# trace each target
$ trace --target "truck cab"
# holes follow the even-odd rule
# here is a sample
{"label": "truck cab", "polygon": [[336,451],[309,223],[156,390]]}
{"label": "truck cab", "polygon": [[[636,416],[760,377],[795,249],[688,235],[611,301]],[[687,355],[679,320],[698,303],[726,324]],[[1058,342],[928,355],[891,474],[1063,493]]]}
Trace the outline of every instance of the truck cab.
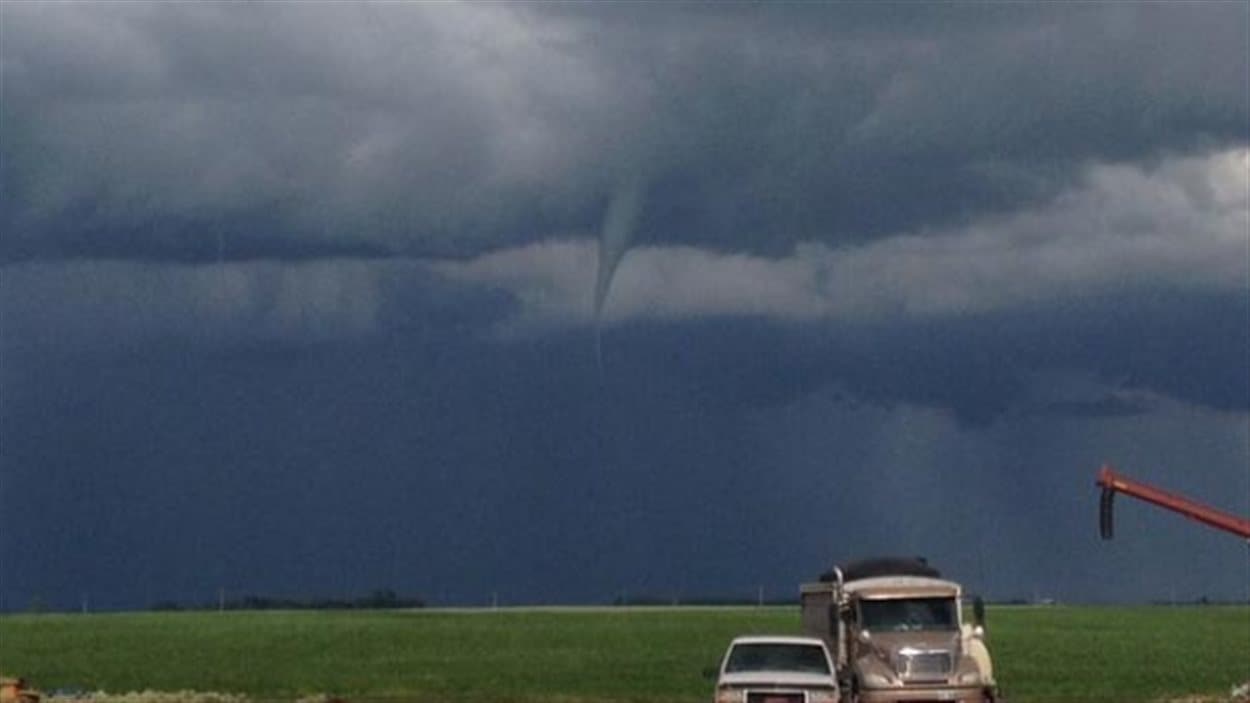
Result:
{"label": "truck cab", "polygon": [[806,635],[822,637],[836,656],[846,700],[868,703],[892,703],[908,701],[956,701],[960,703],[983,703],[996,700],[997,692],[982,623],[964,624],[961,585],[942,578],[932,567],[914,568],[863,569],[860,564],[834,569],[827,579],[801,586],[803,631]]}

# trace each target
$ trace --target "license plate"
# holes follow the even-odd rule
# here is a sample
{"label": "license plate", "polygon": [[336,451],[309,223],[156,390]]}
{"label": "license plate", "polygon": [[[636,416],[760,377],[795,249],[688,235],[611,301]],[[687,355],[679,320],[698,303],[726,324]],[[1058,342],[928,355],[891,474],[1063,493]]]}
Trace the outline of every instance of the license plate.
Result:
{"label": "license plate", "polygon": [[804,697],[801,692],[781,693],[753,692],[748,694],[747,699],[747,703],[804,703]]}

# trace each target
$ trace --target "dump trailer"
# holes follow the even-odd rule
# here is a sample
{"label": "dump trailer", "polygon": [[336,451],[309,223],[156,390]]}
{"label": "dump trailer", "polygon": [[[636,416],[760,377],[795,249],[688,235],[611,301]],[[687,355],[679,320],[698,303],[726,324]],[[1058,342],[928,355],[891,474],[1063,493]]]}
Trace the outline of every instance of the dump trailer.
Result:
{"label": "dump trailer", "polygon": [[946,579],[923,559],[876,558],[840,565],[821,575],[818,581],[801,585],[801,613],[803,634],[822,638],[836,658],[844,700],[860,703],[891,703],[948,701],[959,703],[989,703],[999,698],[985,635],[983,606],[979,598],[974,603],[974,623],[963,624],[962,585]]}

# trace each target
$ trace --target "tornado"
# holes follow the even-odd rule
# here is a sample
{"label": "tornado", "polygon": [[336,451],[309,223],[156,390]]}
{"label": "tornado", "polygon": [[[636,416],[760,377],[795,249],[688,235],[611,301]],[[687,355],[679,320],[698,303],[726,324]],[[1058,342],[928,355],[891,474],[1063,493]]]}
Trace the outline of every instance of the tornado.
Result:
{"label": "tornado", "polygon": [[642,206],[643,184],[636,180],[625,183],[616,190],[608,206],[600,233],[598,251],[598,264],[593,303],[596,356],[601,373],[603,369],[602,352],[602,313],[613,279],[621,261],[628,250],[634,231],[637,218]]}
{"label": "tornado", "polygon": [[598,252],[598,266],[594,297],[594,310],[596,322],[601,321],[602,311],[615,273],[628,248],[632,238],[637,217],[642,204],[642,189],[640,183],[632,182],[619,188],[613,196],[609,204],[600,233]]}

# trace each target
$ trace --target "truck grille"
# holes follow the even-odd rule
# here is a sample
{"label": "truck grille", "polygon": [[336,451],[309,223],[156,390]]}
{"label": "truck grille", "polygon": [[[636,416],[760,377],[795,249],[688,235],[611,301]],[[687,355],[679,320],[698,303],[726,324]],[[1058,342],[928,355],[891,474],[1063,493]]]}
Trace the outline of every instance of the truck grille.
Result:
{"label": "truck grille", "polygon": [[908,680],[923,679],[946,679],[952,672],[952,657],[950,651],[926,651],[904,650],[899,653],[898,664],[898,670],[901,677]]}

